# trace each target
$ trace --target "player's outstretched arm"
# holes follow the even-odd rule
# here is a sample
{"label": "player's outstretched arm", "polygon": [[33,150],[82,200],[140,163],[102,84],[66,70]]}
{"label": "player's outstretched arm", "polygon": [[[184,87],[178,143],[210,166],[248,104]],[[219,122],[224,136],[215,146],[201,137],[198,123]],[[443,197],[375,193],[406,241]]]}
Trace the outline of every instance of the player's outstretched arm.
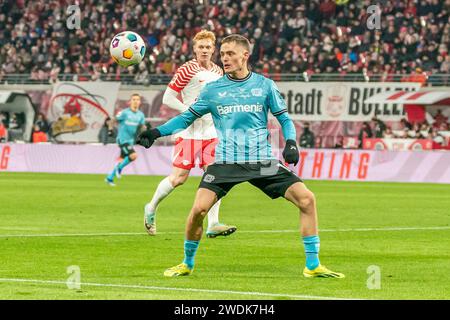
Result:
{"label": "player's outstretched arm", "polygon": [[178,92],[173,89],[169,87],[167,87],[164,93],[162,103],[175,110],[182,112],[186,111],[188,108],[188,106],[184,104],[177,98],[178,94]]}
{"label": "player's outstretched arm", "polygon": [[293,122],[288,115],[286,111],[276,117],[282,128],[283,135],[286,142],[285,147],[282,154],[286,162],[292,164],[297,164],[299,160],[299,153],[296,142],[296,131]]}
{"label": "player's outstretched arm", "polygon": [[283,151],[283,156],[286,162],[292,164],[297,164],[299,160],[299,153],[296,142],[296,130],[293,122],[290,118],[288,114],[286,104],[279,91],[275,83],[270,79],[269,88],[268,101],[272,114],[276,117],[282,128],[283,135],[285,139],[286,143],[285,147]]}
{"label": "player's outstretched arm", "polygon": [[183,130],[190,126],[195,120],[210,112],[209,107],[208,101],[206,98],[206,92],[205,87],[201,92],[199,97],[197,101],[187,110],[179,115],[173,118],[164,124],[153,129],[150,128],[146,130],[138,136],[137,143],[147,148],[151,147],[155,140],[162,136],[168,136]]}
{"label": "player's outstretched arm", "polygon": [[150,148],[153,143],[157,139],[162,136],[167,136],[183,130],[190,126],[194,121],[197,117],[190,109],[186,111],[168,121],[162,125],[155,128],[148,128],[139,135],[137,140],[137,144],[144,146],[146,148]]}

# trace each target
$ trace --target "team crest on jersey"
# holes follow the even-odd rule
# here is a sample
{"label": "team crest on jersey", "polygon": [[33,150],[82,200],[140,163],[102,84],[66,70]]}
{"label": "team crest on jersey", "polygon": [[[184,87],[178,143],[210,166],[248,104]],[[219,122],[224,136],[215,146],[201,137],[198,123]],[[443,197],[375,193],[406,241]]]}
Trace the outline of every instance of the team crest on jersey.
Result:
{"label": "team crest on jersey", "polygon": [[251,94],[256,97],[261,97],[262,95],[262,88],[253,88],[255,89],[251,89]]}
{"label": "team crest on jersey", "polygon": [[215,180],[215,176],[210,174],[206,174],[203,180],[205,181],[203,182],[209,183],[213,182]]}

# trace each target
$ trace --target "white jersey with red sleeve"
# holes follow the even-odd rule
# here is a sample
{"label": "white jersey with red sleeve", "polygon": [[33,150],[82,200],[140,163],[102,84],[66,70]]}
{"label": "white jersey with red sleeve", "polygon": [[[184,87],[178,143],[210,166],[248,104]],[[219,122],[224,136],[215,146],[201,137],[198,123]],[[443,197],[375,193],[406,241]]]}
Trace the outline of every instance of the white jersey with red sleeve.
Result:
{"label": "white jersey with red sleeve", "polygon": [[[178,68],[168,87],[180,93],[181,93],[182,103],[186,106],[186,110],[195,102],[205,84],[218,79],[223,75],[222,69],[217,65],[213,63],[211,68],[208,70],[204,68],[198,63],[196,59],[192,59]],[[183,131],[177,134],[176,137],[181,137],[184,139],[206,140],[218,137],[214,127],[211,114],[207,114],[202,117],[194,121],[193,124]]]}

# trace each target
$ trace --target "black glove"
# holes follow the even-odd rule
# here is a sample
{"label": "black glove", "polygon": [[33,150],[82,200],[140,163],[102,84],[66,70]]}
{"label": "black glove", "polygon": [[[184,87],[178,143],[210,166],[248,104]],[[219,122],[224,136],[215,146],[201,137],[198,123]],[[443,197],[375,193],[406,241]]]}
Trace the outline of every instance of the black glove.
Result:
{"label": "black glove", "polygon": [[282,154],[284,158],[287,163],[296,165],[298,163],[299,159],[299,152],[295,141],[293,140],[287,140],[286,143],[285,147]]}
{"label": "black glove", "polygon": [[158,129],[154,128],[154,129],[147,127],[148,128],[138,135],[138,137],[136,143],[146,148],[150,148],[156,139],[160,137],[161,135]]}

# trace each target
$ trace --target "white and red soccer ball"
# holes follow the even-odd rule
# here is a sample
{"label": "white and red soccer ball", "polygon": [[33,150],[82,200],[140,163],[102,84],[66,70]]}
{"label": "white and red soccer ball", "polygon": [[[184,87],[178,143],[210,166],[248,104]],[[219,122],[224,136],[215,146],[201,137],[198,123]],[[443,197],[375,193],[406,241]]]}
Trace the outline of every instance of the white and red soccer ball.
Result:
{"label": "white and red soccer ball", "polygon": [[110,46],[110,53],[113,60],[118,64],[123,67],[127,67],[136,64],[140,63],[144,57],[146,48],[145,43],[141,37],[141,36],[134,32],[130,31],[125,31],[115,35],[112,39]]}

